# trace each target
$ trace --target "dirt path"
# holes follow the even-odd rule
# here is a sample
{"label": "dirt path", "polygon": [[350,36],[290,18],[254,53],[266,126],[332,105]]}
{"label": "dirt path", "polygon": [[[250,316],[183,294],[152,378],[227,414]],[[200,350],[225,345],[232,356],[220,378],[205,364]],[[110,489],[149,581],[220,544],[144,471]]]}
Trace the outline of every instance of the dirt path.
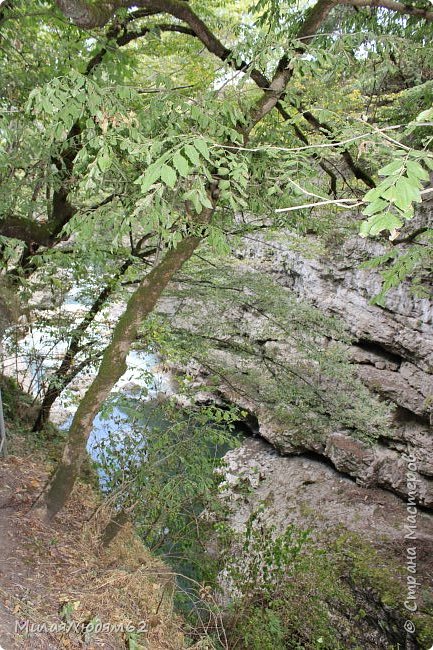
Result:
{"label": "dirt path", "polygon": [[35,608],[47,600],[46,583],[38,573],[33,573],[29,558],[32,542],[37,540],[37,523],[26,516],[33,499],[35,491],[42,483],[44,476],[38,467],[29,459],[11,457],[6,461],[2,461],[0,471],[0,645],[5,650],[20,648],[40,650],[49,650],[61,647],[47,634],[42,633],[25,639],[25,625],[34,619]]}
{"label": "dirt path", "polygon": [[[172,580],[165,566],[150,555],[130,529],[126,528],[110,548],[102,552],[97,543],[97,531],[88,522],[98,503],[94,492],[89,486],[80,485],[73,503],[49,527],[29,515],[30,507],[47,478],[45,464],[32,458],[12,457],[0,460],[0,650],[47,650],[84,648],[88,649],[120,650],[130,646],[130,638],[124,628],[140,629],[140,621],[149,621],[148,630],[131,638],[152,650],[179,650],[183,645],[179,622],[173,614],[170,597]],[[85,629],[90,621],[123,626],[121,631],[93,631],[89,635]],[[48,626],[57,625],[57,630],[36,631],[34,626]],[[80,629],[62,630],[62,626],[77,625]]]}

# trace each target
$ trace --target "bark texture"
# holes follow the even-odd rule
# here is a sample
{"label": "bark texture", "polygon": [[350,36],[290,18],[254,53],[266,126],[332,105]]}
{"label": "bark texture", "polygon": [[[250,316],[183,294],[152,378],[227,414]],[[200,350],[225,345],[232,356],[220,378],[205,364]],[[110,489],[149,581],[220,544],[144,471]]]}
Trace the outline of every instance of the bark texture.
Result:
{"label": "bark texture", "polygon": [[[86,456],[86,446],[94,418],[113,387],[126,369],[126,356],[141,323],[153,310],[159,297],[174,275],[191,256],[201,241],[200,237],[188,236],[166,255],[162,262],[145,277],[129,301],[125,312],[115,327],[111,343],[105,350],[98,375],[89,388],[79,406],[73,420],[61,462],[52,478],[34,507],[40,516],[49,520],[64,506],[79,475],[81,466]],[[291,59],[284,55],[279,62],[270,83],[263,90],[263,94],[247,113],[245,124],[238,128],[246,141],[252,128],[277,106],[284,96],[293,68]],[[208,49],[224,60],[229,56],[229,52],[191,9],[188,3],[177,0],[142,0],[134,4],[154,13],[165,12],[187,23]],[[119,7],[130,6],[130,0],[121,0],[116,2],[87,4],[86,0],[58,0],[58,4],[64,13],[78,25],[89,28],[104,25]],[[319,0],[309,11],[296,36],[303,42],[295,56],[304,51],[304,45],[313,39],[320,25],[335,5],[335,0]],[[199,221],[202,225],[209,223],[215,206],[201,213]],[[217,197],[218,182],[209,184],[208,190],[211,198]],[[264,78],[257,79],[255,83],[264,84]]]}
{"label": "bark texture", "polygon": [[98,374],[84,396],[78,407],[72,422],[62,458],[52,478],[33,507],[34,512],[43,519],[50,521],[65,504],[80,473],[81,466],[86,456],[86,445],[95,417],[114,386],[126,370],[126,357],[131,345],[136,338],[139,327],[147,316],[154,308],[158,299],[173,276],[192,255],[200,243],[200,237],[190,236],[181,241],[176,247],[168,252],[160,264],[153,269],[142,281],[128,303],[125,311],[115,327],[110,343],[105,350]]}

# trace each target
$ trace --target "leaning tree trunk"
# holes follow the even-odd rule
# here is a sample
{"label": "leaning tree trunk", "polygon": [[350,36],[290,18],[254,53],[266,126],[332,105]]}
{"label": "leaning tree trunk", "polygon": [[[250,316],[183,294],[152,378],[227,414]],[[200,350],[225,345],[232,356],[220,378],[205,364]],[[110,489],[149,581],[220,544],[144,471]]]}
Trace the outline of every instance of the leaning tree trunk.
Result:
{"label": "leaning tree trunk", "polygon": [[126,357],[131,345],[136,337],[138,329],[145,319],[153,310],[157,301],[173,276],[192,255],[202,239],[195,236],[188,236],[166,254],[162,261],[145,277],[129,300],[125,311],[115,327],[110,344],[105,349],[98,374],[80,402],[72,422],[61,460],[55,472],[34,505],[33,510],[37,516],[48,521],[52,519],[66,503],[79,476],[81,467],[86,455],[86,447],[94,419],[111,390],[126,370]]}

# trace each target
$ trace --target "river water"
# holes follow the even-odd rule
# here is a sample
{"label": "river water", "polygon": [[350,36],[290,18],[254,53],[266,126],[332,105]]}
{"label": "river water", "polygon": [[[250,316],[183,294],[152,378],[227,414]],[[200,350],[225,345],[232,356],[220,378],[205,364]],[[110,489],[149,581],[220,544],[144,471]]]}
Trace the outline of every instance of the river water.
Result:
{"label": "river water", "polygon": [[[126,397],[133,403],[139,401],[141,411],[145,406],[145,402],[149,403],[162,396],[167,396],[173,393],[171,377],[168,373],[162,370],[160,362],[156,355],[143,350],[134,349],[129,353],[126,360],[127,370],[113,388],[110,408],[105,408],[95,418],[92,431],[88,441],[88,451],[94,460],[98,460],[98,450],[103,442],[109,438],[112,433],[121,433],[125,436],[131,432],[131,425],[128,417],[116,403],[116,397]],[[16,349],[13,353],[6,354],[3,359],[3,373],[14,378],[24,389],[35,397],[40,397],[41,389],[46,382],[48,374],[59,365],[67,348],[68,339],[59,339],[58,328],[45,325],[33,325],[25,336],[15,341]],[[51,421],[64,431],[69,427],[76,409],[78,401],[92,381],[95,375],[94,371],[85,370],[77,375],[71,384],[56,401],[51,412]],[[75,325],[79,323],[87,307],[80,301],[78,290],[74,288],[67,294],[64,302],[59,310],[59,314],[71,316]],[[108,343],[110,332],[110,322],[115,321],[125,304],[117,304],[107,313],[101,313],[101,317],[95,321],[95,331],[100,341],[104,344]],[[9,335],[9,350],[13,349],[13,331]]]}

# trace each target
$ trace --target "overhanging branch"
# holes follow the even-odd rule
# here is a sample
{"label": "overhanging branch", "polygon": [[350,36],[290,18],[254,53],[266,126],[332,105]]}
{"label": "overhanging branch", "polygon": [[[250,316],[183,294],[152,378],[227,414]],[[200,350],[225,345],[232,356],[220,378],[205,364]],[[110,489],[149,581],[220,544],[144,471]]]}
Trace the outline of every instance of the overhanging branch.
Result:
{"label": "overhanging branch", "polygon": [[[72,127],[66,139],[71,144],[57,157],[51,161],[63,177],[63,181],[53,194],[51,205],[51,213],[47,221],[41,222],[19,215],[6,215],[0,219],[0,235],[5,237],[18,239],[26,244],[19,266],[29,275],[33,269],[31,259],[40,246],[51,247],[57,243],[60,233],[76,212],[76,208],[69,202],[69,189],[67,181],[72,174],[75,157],[81,145],[78,141],[80,134],[80,127],[77,121]],[[113,41],[117,47],[121,47],[135,40],[145,36],[154,29],[170,32],[178,32],[195,36],[194,32],[189,28],[181,25],[161,24],[150,28],[146,27],[132,32],[126,31],[126,26],[115,23],[106,33],[107,41]],[[89,76],[102,61],[108,49],[104,47],[90,59],[85,72]],[[148,11],[145,15],[151,15],[158,12]],[[13,269],[14,274],[18,269]]]}
{"label": "overhanging branch", "polygon": [[[208,41],[206,47],[211,51],[215,44],[215,37],[206,26],[191,9],[187,2],[180,0],[117,0],[89,2],[85,0],[56,0],[59,8],[75,25],[88,29],[103,27],[119,9],[136,7],[135,17],[142,17],[160,13],[168,13],[190,24],[190,20],[196,23],[196,27],[191,26],[200,38]],[[320,0],[309,11],[302,28],[305,34],[298,33],[298,38],[308,38],[313,36],[331,10],[338,5],[361,7],[381,8],[406,15],[419,17],[428,21],[433,21],[433,11],[392,0]],[[225,48],[220,42],[218,47]],[[218,52],[213,52],[218,56]]]}
{"label": "overhanging branch", "polygon": [[407,4],[400,3],[393,0],[337,0],[336,4],[342,4],[360,8],[364,7],[377,8],[381,8],[385,9],[406,15],[419,17],[429,21],[433,21],[433,11]]}

